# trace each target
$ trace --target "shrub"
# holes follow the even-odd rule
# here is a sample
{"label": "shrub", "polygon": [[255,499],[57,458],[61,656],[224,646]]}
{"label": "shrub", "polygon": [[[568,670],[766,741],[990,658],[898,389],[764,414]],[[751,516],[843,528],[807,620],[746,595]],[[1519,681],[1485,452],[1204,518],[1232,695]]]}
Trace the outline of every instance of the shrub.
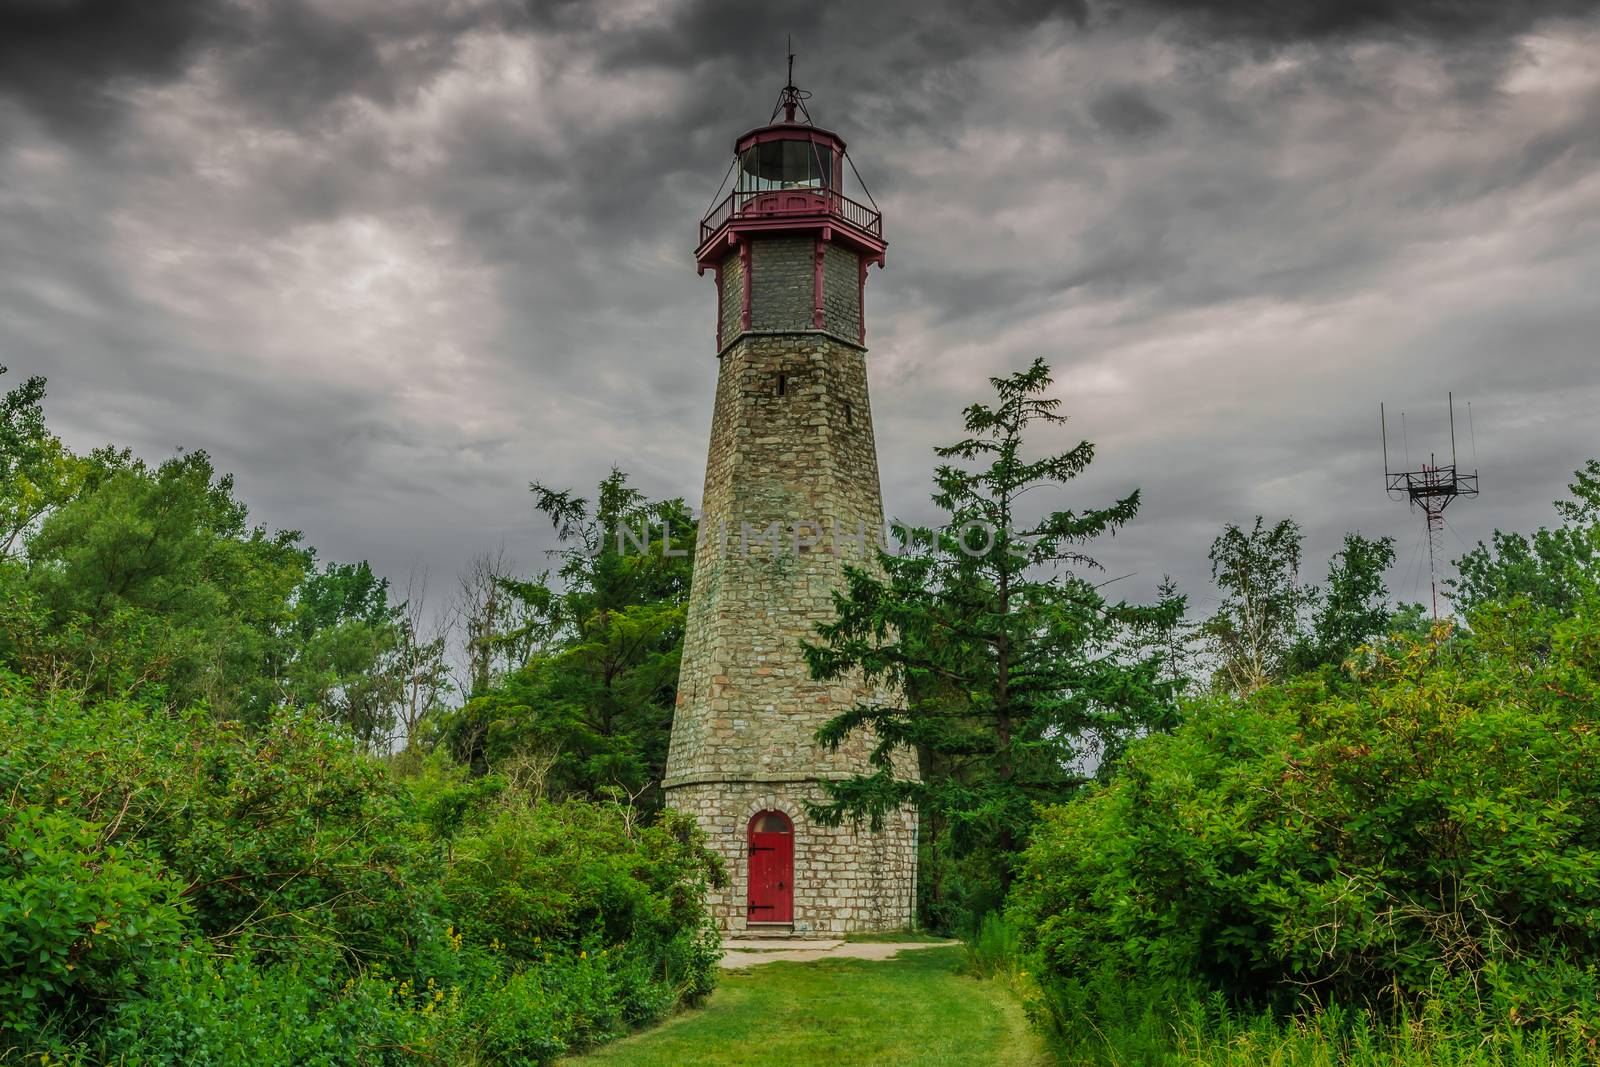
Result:
{"label": "shrub", "polygon": [[438,851],[413,824],[409,798],[379,762],[362,754],[346,734],[301,714],[282,714],[257,734],[196,712],[183,714],[122,702],[84,703],[63,693],[37,700],[13,683],[9,695],[0,686],[0,792],[102,824],[108,843],[138,842],[180,888],[199,934],[226,940],[250,933],[263,957],[291,958],[303,942],[332,943],[356,957],[407,961],[429,940],[443,936],[429,900]]}
{"label": "shrub", "polygon": [[95,1015],[103,1004],[126,995],[145,981],[152,966],[177,948],[183,917],[177,901],[177,888],[135,848],[120,848],[104,842],[102,828],[65,813],[49,811],[35,804],[0,812],[0,1042],[11,1036],[33,1044],[49,1022],[53,1028]]}
{"label": "shrub", "polygon": [[[558,956],[605,952],[614,964],[636,976],[632,986],[640,992],[627,1014],[633,1023],[654,1017],[681,997],[697,998],[709,989],[716,958],[716,938],[706,911],[705,890],[721,874],[717,857],[704,847],[699,829],[686,816],[664,811],[651,826],[634,825],[631,811],[619,805],[568,801],[506,807],[481,828],[459,835],[443,887],[446,911],[468,943],[500,946],[514,963],[541,963]],[[665,983],[664,990],[645,992],[646,984]]]}
{"label": "shrub", "polygon": [[452,1028],[461,1012],[460,991],[424,985],[419,993],[411,982],[389,977],[380,966],[348,973],[333,954],[308,954],[291,964],[262,964],[247,947],[226,958],[199,946],[191,946],[160,964],[143,993],[117,1004],[108,1022],[90,1038],[95,1061],[127,1067],[180,1064],[202,1067],[253,1067],[258,1064],[369,1065],[403,1064],[450,1051]]}
{"label": "shrub", "polygon": [[1025,859],[1010,908],[1053,983],[1091,975],[1134,985],[1195,982],[1239,1001],[1277,1005],[1356,1000],[1393,1013],[1425,1001],[1448,1003],[1456,1016],[1495,1025],[1539,1021],[1592,1031],[1600,1015],[1591,961],[1600,950],[1600,634],[1592,609],[1534,634],[1530,614],[1513,605],[1477,613],[1470,638],[1400,643],[1352,679],[1330,671],[1262,691],[1249,699],[1200,701],[1177,732],[1136,744],[1113,782],[1081,801],[1047,811]]}
{"label": "shrub", "polygon": [[14,675],[0,677],[0,847],[0,1049],[47,1051],[56,1059],[125,1064],[375,1064],[413,1062],[540,1063],[604,1040],[710,991],[719,949],[704,906],[707,887],[720,869],[689,818],[666,812],[647,826],[627,807],[578,801],[543,803],[435,759],[398,781],[383,762],[362,754],[346,734],[298,715],[278,717],[260,731],[134,704],[34,697]]}

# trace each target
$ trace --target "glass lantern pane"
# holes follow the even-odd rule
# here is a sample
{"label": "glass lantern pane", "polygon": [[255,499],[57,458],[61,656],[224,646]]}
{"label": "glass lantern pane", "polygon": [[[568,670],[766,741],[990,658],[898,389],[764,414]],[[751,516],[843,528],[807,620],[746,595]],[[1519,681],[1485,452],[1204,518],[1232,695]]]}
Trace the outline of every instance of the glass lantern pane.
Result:
{"label": "glass lantern pane", "polygon": [[783,141],[783,180],[786,187],[797,187],[807,185],[811,162],[811,146],[808,142],[798,141]]}

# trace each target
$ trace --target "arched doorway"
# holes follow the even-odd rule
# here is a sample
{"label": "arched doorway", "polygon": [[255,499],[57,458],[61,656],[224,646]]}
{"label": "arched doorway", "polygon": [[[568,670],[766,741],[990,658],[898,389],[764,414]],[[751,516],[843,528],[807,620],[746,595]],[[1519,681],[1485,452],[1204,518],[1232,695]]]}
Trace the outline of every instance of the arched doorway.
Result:
{"label": "arched doorway", "polygon": [[791,923],[793,918],[793,828],[788,816],[776,811],[761,811],[752,816],[748,828],[748,858],[747,922],[751,924],[770,923]]}

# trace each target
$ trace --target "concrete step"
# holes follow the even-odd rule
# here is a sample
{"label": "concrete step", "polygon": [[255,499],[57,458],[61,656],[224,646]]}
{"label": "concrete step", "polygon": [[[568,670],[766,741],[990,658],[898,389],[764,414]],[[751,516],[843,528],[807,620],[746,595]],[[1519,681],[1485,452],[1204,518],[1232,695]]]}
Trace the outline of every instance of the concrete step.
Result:
{"label": "concrete step", "polygon": [[844,943],[839,939],[809,938],[801,935],[775,936],[765,935],[758,937],[731,937],[723,941],[724,951],[754,952],[779,951],[800,949],[827,951],[838,947]]}

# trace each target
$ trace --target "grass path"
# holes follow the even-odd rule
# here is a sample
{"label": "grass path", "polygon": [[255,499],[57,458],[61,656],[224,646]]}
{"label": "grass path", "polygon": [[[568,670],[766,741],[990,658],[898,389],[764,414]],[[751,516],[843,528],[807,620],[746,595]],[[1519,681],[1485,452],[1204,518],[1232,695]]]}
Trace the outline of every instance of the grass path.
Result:
{"label": "grass path", "polygon": [[836,1064],[871,1064],[1009,1067],[1036,1067],[1047,1062],[1018,1002],[999,985],[958,974],[962,951],[958,946],[905,952],[889,960],[829,959],[802,963],[776,962],[724,974],[706,1006],[568,1063],[576,1067],[825,1067]]}

